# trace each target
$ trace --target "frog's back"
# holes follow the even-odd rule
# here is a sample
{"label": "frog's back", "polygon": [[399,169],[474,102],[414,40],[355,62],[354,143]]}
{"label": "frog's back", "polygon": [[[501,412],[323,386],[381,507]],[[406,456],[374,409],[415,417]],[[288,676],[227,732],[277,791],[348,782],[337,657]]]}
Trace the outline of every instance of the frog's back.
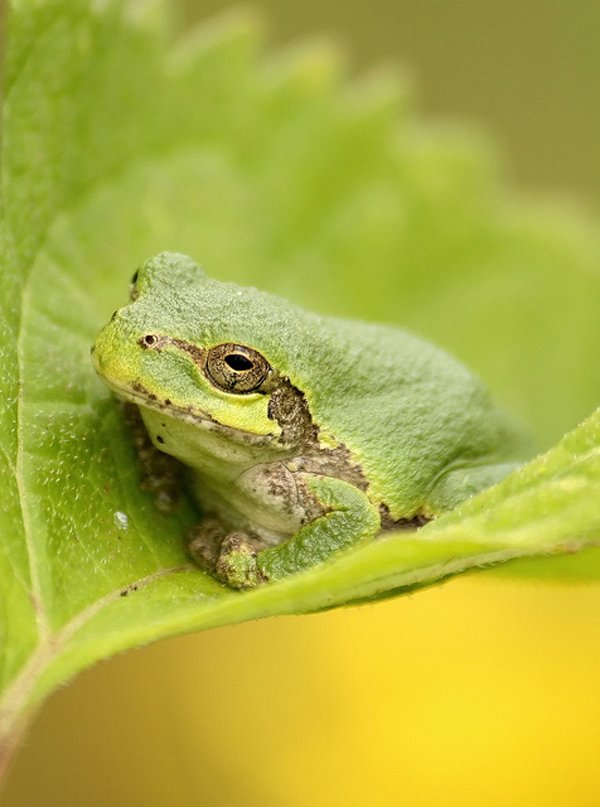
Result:
{"label": "frog's back", "polygon": [[345,445],[368,479],[368,495],[377,504],[387,504],[393,519],[408,517],[427,509],[437,511],[430,494],[441,477],[454,469],[496,464],[520,459],[521,438],[494,405],[482,383],[458,361],[428,342],[396,328],[314,315],[268,293],[208,279],[190,259],[181,260],[187,285],[173,274],[173,255],[154,259],[165,264],[163,287],[154,293],[153,321],[156,328],[171,328],[173,311],[177,312],[177,335],[196,344],[207,345],[229,342],[247,345],[257,350],[305,396],[313,420],[325,440]]}

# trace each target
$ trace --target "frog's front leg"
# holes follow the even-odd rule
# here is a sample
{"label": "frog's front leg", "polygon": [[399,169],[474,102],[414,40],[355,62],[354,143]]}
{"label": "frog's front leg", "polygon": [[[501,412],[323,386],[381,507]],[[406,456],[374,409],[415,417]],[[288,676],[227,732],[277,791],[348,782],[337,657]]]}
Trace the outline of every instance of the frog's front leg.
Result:
{"label": "frog's front leg", "polygon": [[188,533],[187,551],[198,565],[231,587],[238,589],[253,587],[267,580],[261,574],[256,561],[258,553],[265,544],[241,531],[226,532],[217,518],[207,516]]}
{"label": "frog's front leg", "polygon": [[270,580],[276,580],[288,575],[308,569],[326,560],[337,551],[374,538],[380,529],[380,515],[378,510],[369,500],[365,493],[347,482],[331,477],[314,476],[306,479],[306,485],[324,509],[324,513],[301,528],[293,537],[278,545],[262,550],[257,557],[257,566],[263,576]]}
{"label": "frog's front leg", "polygon": [[[322,509],[322,514],[303,526],[290,538],[275,546],[259,549],[260,544],[244,532],[232,532],[223,537],[218,556],[214,565],[215,573],[222,581],[235,588],[248,588],[263,582],[274,580],[308,569],[326,560],[336,551],[375,537],[380,527],[380,514],[363,492],[354,486],[339,479],[301,474],[299,481],[305,484]],[[190,545],[191,553],[197,556],[202,541]]]}

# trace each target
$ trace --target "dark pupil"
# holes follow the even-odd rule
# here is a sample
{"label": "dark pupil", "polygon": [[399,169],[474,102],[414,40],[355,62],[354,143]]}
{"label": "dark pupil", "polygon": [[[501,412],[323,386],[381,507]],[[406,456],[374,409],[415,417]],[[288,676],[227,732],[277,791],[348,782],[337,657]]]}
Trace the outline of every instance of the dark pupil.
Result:
{"label": "dark pupil", "polygon": [[246,357],[240,354],[233,353],[226,356],[225,359],[226,364],[233,370],[241,372],[250,370],[253,366],[253,363]]}

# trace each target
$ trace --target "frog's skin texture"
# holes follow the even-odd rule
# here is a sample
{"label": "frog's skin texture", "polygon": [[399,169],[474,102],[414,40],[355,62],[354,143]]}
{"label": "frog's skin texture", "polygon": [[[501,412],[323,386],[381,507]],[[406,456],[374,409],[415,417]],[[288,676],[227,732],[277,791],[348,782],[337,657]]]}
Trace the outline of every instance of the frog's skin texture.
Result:
{"label": "frog's skin texture", "polygon": [[[95,369],[119,397],[137,406],[154,447],[186,465],[189,487],[204,517],[189,538],[189,552],[197,562],[231,587],[246,588],[302,570],[329,558],[335,551],[374,538],[380,531],[401,526],[417,527],[471,495],[503,478],[523,457],[521,437],[494,406],[481,382],[457,361],[430,344],[395,328],[318,316],[267,293],[213,280],[189,257],[164,252],[148,261],[133,277],[130,303],[114,313],[92,348]],[[136,443],[147,464],[151,454],[137,432]]]}

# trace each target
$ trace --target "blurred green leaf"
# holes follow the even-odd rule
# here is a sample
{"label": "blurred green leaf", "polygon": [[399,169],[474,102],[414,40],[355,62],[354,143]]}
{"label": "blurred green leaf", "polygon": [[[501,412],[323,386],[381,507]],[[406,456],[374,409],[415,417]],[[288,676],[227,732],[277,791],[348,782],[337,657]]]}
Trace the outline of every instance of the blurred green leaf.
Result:
{"label": "blurred green leaf", "polygon": [[[300,576],[249,593],[230,592],[187,563],[180,536],[195,515],[185,507],[177,518],[160,516],[139,488],[135,457],[117,408],[91,370],[88,353],[95,332],[125,297],[128,278],[143,259],[161,250],[188,252],[203,261],[213,275],[263,286],[318,309],[404,323],[436,338],[471,362],[521,416],[534,415],[545,444],[586,415],[596,403],[600,345],[594,336],[600,287],[597,235],[578,216],[509,201],[498,189],[492,159],[473,135],[417,126],[399,81],[383,73],[350,85],[331,50],[318,44],[270,59],[261,57],[253,21],[243,16],[211,25],[171,47],[161,7],[135,3],[14,2],[4,76],[0,304],[0,457],[3,485],[0,501],[1,681],[5,691],[0,736],[7,737],[52,688],[98,658],[161,636],[274,614],[309,611],[408,590],[475,567],[529,556],[571,552],[598,542],[600,531],[599,417],[595,415],[549,454],[416,535],[391,536]],[[578,554],[573,574],[597,576],[599,562],[590,552]]]}

